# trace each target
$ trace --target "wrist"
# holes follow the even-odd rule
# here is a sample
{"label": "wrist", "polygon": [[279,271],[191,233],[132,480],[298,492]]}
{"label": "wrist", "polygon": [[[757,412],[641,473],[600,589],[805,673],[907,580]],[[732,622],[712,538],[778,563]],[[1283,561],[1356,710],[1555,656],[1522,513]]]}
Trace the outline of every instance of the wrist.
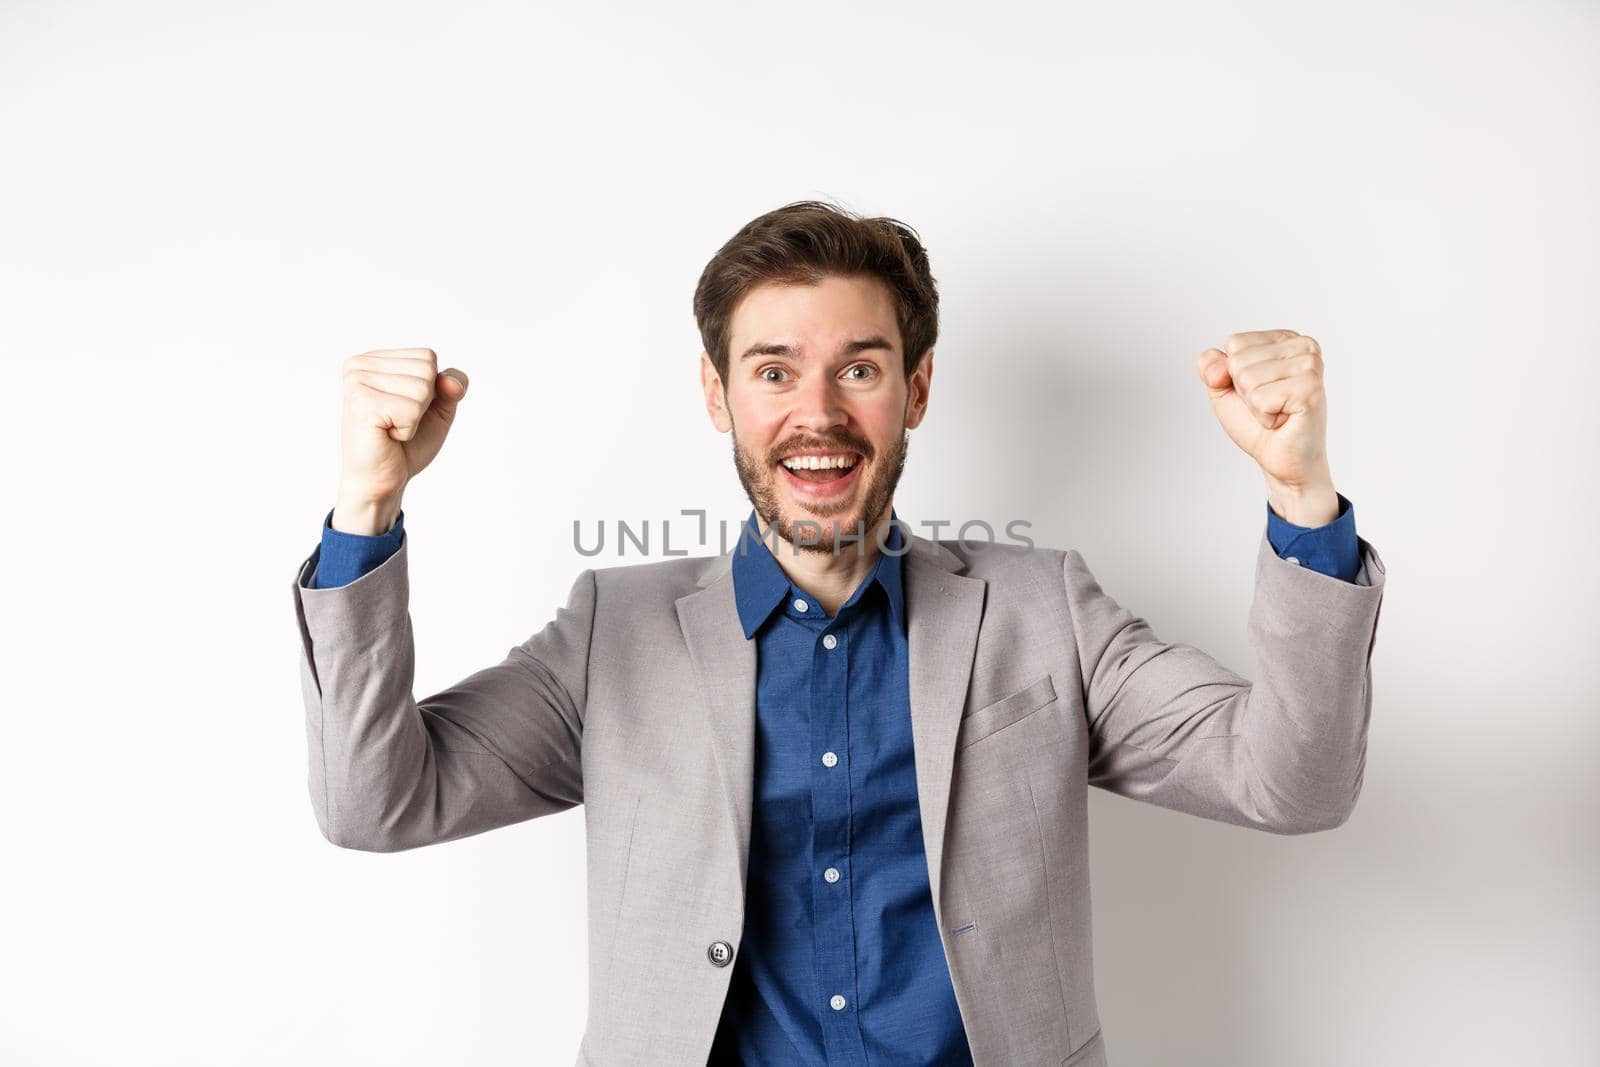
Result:
{"label": "wrist", "polygon": [[329,522],[333,529],[343,533],[366,536],[375,536],[387,533],[393,526],[401,509],[400,495],[380,498],[340,494]]}
{"label": "wrist", "polygon": [[1330,480],[1299,486],[1286,485],[1267,478],[1268,504],[1278,516],[1293,525],[1313,528],[1328,524],[1338,517],[1340,510],[1338,495]]}

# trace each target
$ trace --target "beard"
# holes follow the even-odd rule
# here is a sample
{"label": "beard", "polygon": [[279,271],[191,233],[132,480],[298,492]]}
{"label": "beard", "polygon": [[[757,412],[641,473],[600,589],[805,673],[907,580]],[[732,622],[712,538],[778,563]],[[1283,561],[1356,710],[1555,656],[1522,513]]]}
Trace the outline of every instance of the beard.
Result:
{"label": "beard", "polygon": [[[821,504],[806,517],[792,516],[784,511],[777,479],[777,454],[794,450],[792,443],[774,449],[765,461],[759,460],[741,447],[735,426],[732,431],[734,460],[739,479],[760,521],[801,552],[832,553],[854,544],[865,555],[865,543],[873,537],[873,525],[889,507],[904,468],[909,446],[909,434],[906,430],[880,463],[873,463],[874,451],[867,440],[847,437],[804,442],[802,449],[849,449],[861,456],[857,463],[870,464],[874,467],[863,491],[850,495],[861,502],[853,505],[848,498],[838,503]],[[819,528],[814,540],[796,540],[795,523],[810,538],[813,525]]]}

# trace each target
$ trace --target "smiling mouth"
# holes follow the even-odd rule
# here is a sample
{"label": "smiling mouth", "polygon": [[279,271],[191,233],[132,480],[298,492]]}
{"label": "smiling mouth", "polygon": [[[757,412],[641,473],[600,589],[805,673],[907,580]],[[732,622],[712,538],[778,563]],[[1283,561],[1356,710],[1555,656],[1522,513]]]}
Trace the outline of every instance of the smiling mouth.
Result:
{"label": "smiling mouth", "polygon": [[787,457],[778,464],[796,481],[814,484],[823,484],[845,480],[853,475],[861,463],[861,455],[853,451],[808,453]]}

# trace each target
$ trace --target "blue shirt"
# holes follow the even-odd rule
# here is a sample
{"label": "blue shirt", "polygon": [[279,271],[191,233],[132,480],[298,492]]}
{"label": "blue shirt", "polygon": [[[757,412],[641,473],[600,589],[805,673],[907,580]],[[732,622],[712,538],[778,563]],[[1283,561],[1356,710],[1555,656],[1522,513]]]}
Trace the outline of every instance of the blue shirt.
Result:
{"label": "blue shirt", "polygon": [[[757,641],[757,688],[752,819],[745,924],[709,1062],[964,1065],[972,1063],[932,907],[918,802],[910,716],[907,629],[902,581],[904,541],[897,521],[875,566],[833,617],[789,580],[763,541],[753,512],[743,525],[732,561],[736,606],[745,637]],[[1280,557],[1352,582],[1361,564],[1351,502],[1339,493],[1339,516],[1312,529],[1287,523],[1268,507],[1268,539]],[[318,589],[351,582],[388,559],[403,537],[403,511],[389,532],[370,537],[334,531],[329,510],[310,583]]]}
{"label": "blue shirt", "polygon": [[[902,578],[903,535],[894,525],[873,568],[833,616],[786,577],[751,512],[731,559],[736,605],[744,635],[757,643],[754,793],[744,928],[710,1063],[971,1065],[972,1061],[933,911],[919,810],[909,700],[909,658]],[[777,552],[793,552],[786,542],[776,540]]]}

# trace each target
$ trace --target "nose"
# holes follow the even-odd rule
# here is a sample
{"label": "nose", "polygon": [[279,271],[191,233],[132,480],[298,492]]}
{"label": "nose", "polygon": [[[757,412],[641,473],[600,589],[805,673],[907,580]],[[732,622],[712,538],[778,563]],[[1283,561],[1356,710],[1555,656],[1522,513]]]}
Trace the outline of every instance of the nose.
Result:
{"label": "nose", "polygon": [[795,430],[826,437],[847,425],[848,415],[843,392],[832,377],[824,374],[808,376],[795,394],[795,405],[792,411],[791,420]]}

